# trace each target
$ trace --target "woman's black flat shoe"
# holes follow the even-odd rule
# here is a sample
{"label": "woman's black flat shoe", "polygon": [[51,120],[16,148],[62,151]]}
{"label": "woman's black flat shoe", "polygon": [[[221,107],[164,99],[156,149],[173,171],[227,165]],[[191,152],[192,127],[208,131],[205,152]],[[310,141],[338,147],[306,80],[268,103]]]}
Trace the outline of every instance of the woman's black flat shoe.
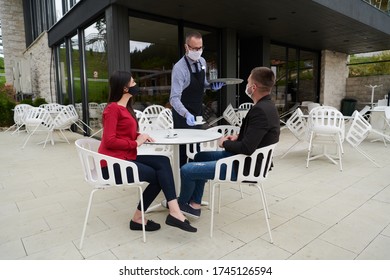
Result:
{"label": "woman's black flat shoe", "polygon": [[194,227],[190,225],[189,221],[186,218],[183,222],[169,214],[166,219],[166,224],[171,226],[179,228],[185,231],[192,232],[197,232],[197,228]]}
{"label": "woman's black flat shoe", "polygon": [[[145,225],[145,231],[155,231],[160,229],[161,228],[160,224],[156,223],[151,220],[147,220],[147,223]],[[130,222],[130,229],[133,230],[142,230],[142,224],[134,222],[132,219]]]}

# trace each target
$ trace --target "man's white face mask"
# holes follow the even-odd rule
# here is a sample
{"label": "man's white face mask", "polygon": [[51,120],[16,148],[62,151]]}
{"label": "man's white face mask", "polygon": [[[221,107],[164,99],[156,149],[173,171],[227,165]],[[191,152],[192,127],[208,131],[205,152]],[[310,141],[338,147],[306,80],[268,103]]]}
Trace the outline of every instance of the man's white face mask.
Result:
{"label": "man's white face mask", "polygon": [[248,97],[252,99],[252,96],[253,92],[250,92],[249,89],[248,85],[250,84],[247,84],[246,87],[245,92]]}
{"label": "man's white face mask", "polygon": [[200,58],[202,54],[203,50],[194,51],[192,50],[188,50],[188,54],[187,54],[190,59],[194,61],[198,61]]}

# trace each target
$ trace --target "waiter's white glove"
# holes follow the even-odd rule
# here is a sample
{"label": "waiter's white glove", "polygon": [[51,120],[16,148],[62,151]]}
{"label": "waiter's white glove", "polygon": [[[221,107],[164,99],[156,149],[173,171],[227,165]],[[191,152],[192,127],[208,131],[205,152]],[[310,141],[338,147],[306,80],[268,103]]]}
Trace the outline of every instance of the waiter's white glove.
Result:
{"label": "waiter's white glove", "polygon": [[186,121],[187,125],[192,126],[196,125],[195,124],[195,119],[193,115],[191,113],[187,112],[185,116],[186,117]]}

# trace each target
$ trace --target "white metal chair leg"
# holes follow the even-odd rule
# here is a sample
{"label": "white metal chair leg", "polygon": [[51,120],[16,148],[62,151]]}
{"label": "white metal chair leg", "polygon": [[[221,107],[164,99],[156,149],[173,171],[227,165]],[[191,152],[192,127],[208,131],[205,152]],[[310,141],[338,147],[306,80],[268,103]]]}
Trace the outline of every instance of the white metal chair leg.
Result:
{"label": "white metal chair leg", "polygon": [[80,251],[82,248],[83,242],[85,234],[87,224],[89,215],[92,202],[94,193],[100,189],[95,189],[93,190],[92,190],[90,195],[85,218],[83,228],[80,242],[79,247]]}

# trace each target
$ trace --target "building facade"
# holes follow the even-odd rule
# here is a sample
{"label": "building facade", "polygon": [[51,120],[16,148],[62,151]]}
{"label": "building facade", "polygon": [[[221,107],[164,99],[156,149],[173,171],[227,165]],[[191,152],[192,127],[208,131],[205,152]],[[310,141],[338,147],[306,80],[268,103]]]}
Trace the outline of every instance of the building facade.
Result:
{"label": "building facade", "polygon": [[348,73],[347,60],[350,54],[390,49],[390,17],[388,13],[389,1],[373,1],[351,0],[298,0],[252,1],[246,0],[216,1],[146,0],[139,1],[103,0],[0,0],[0,12],[7,83],[13,84],[18,94],[45,98],[47,102],[56,102],[64,104],[78,104],[85,121],[90,121],[89,103],[105,103],[108,96],[108,76],[115,70],[130,70],[143,91],[137,98],[135,107],[142,110],[147,105],[153,103],[168,105],[172,65],[184,54],[184,37],[187,31],[196,30],[202,33],[205,48],[203,54],[207,61],[208,75],[210,69],[217,70],[219,77],[241,78],[245,81],[239,85],[230,85],[217,92],[206,92],[204,103],[205,109],[212,108],[214,115],[220,115],[227,105],[231,104],[235,107],[250,100],[245,96],[246,79],[253,67],[264,65],[272,68],[278,77],[273,93],[273,98],[280,111],[286,110],[296,102],[313,101],[337,107],[345,96]]}

